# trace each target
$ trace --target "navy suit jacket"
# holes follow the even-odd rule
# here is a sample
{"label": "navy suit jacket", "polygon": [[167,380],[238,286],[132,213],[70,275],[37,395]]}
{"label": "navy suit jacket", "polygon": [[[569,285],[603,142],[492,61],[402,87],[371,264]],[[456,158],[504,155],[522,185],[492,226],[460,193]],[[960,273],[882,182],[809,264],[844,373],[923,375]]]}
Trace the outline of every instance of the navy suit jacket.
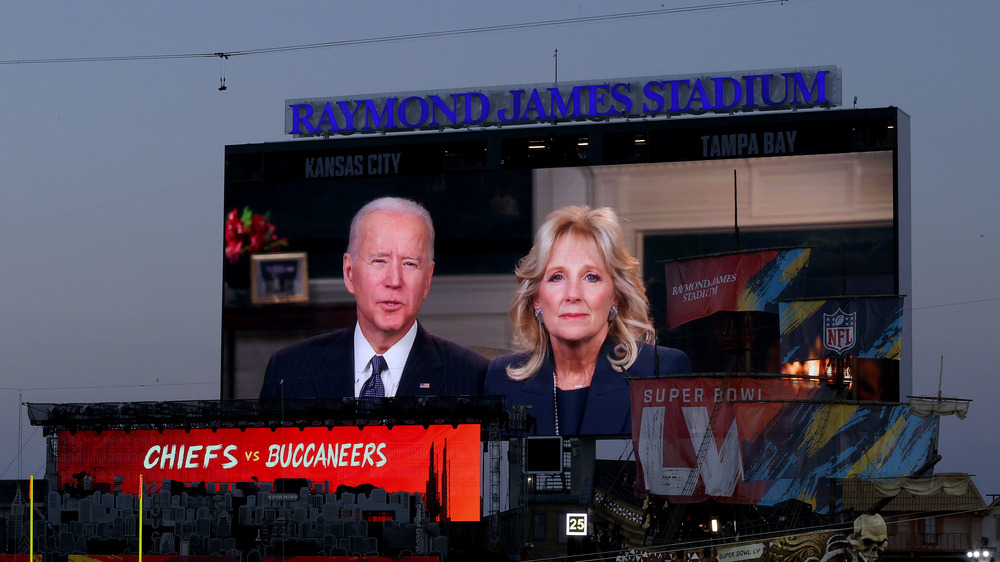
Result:
{"label": "navy suit jacket", "polygon": [[[631,410],[629,386],[624,377],[651,377],[692,372],[690,360],[685,353],[677,349],[641,344],[637,359],[626,372],[617,372],[608,359],[614,352],[614,342],[609,339],[603,344],[588,393],[579,431],[580,435],[631,435]],[[522,381],[511,380],[506,373],[506,366],[523,364],[528,356],[522,352],[498,357],[490,361],[484,391],[488,395],[504,395],[507,409],[512,409],[516,406],[531,406],[527,413],[536,419],[534,435],[555,435],[553,358],[550,353],[541,369],[532,377]]]}
{"label": "navy suit jacket", "polygon": [[[283,398],[328,398],[355,397],[354,384],[354,327],[306,339],[275,352],[268,362],[260,395],[261,400]],[[416,337],[405,364],[396,396],[481,395],[488,360],[481,356],[454,343],[431,335],[418,324]]]}

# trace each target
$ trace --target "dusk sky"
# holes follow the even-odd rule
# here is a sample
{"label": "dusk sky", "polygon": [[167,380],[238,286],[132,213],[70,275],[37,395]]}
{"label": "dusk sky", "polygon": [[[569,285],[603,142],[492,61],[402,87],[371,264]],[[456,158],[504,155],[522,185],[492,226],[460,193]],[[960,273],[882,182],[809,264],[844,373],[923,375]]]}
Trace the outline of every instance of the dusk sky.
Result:
{"label": "dusk sky", "polygon": [[[943,395],[973,399],[968,418],[942,420],[939,472],[971,472],[982,494],[1000,493],[1000,437],[995,429],[998,388],[992,351],[1000,305],[1000,202],[999,113],[991,104],[1000,87],[995,60],[1000,3],[989,1],[884,0],[807,0],[724,2],[687,0],[648,2],[302,2],[0,2],[0,274],[0,479],[44,475],[44,441],[40,429],[29,425],[21,402],[86,402],[212,399],[219,397],[224,146],[283,140],[285,99],[552,82],[556,48],[560,82],[836,65],[842,70],[844,107],[899,107],[911,117],[913,290],[905,302],[913,311],[914,393],[936,396],[943,359]],[[227,61],[210,54],[234,53]]]}

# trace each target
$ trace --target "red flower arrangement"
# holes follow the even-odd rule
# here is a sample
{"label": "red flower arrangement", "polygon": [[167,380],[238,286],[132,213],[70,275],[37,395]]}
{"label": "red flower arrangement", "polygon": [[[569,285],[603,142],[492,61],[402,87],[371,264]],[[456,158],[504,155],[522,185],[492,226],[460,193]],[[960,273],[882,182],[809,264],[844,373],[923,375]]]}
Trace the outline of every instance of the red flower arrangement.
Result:
{"label": "red flower arrangement", "polygon": [[287,239],[278,237],[276,233],[276,227],[270,219],[270,214],[266,213],[262,215],[253,213],[249,206],[244,208],[241,214],[235,209],[228,213],[225,225],[225,257],[231,263],[236,263],[243,254],[274,252],[288,245]]}

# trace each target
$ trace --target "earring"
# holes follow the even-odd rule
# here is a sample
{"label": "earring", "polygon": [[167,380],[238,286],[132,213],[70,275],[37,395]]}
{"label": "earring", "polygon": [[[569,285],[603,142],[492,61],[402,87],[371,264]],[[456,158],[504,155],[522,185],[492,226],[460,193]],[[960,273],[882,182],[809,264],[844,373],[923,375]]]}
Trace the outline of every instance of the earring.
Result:
{"label": "earring", "polygon": [[608,320],[609,324],[610,323],[614,320],[618,313],[618,306],[616,305],[612,305],[609,315]]}
{"label": "earring", "polygon": [[540,307],[536,306],[534,309],[534,314],[536,318],[537,319],[541,320],[542,314],[542,310]]}

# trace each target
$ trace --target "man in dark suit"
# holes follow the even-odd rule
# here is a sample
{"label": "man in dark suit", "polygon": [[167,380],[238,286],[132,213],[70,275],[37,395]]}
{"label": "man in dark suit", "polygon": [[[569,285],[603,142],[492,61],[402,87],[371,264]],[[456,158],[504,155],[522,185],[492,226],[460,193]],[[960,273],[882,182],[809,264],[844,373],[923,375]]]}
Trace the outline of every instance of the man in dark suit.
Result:
{"label": "man in dark suit", "polygon": [[433,255],[434,231],[430,216],[422,206],[410,200],[387,197],[370,202],[357,213],[352,221],[348,249],[343,258],[344,281],[349,292],[355,295],[358,321],[355,327],[311,338],[279,350],[269,359],[260,399],[454,395],[481,395],[488,360],[456,344],[429,334],[415,321],[420,308],[429,291],[434,267]]}

